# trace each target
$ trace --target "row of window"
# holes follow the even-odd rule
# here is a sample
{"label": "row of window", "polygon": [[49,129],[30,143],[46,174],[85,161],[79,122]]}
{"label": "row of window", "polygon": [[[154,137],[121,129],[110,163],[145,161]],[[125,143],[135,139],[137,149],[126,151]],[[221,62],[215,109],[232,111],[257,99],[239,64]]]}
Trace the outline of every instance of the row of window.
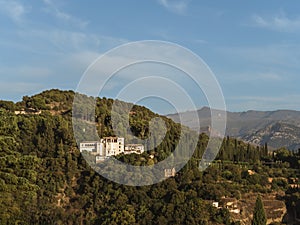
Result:
{"label": "row of window", "polygon": [[97,145],[95,144],[83,144],[83,146],[88,147],[95,147]]}

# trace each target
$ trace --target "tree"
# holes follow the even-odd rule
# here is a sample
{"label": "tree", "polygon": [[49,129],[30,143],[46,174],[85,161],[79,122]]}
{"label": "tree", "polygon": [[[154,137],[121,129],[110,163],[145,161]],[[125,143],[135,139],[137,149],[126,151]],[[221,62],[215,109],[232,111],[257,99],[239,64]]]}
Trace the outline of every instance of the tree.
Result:
{"label": "tree", "polygon": [[0,108],[3,108],[9,111],[13,112],[15,109],[15,107],[14,102],[10,101],[8,101],[0,100]]}
{"label": "tree", "polygon": [[253,225],[266,225],[267,220],[266,217],[263,203],[259,194],[258,197],[257,197],[254,209],[252,224]]}
{"label": "tree", "polygon": [[268,157],[268,145],[266,141],[264,148],[264,157]]}

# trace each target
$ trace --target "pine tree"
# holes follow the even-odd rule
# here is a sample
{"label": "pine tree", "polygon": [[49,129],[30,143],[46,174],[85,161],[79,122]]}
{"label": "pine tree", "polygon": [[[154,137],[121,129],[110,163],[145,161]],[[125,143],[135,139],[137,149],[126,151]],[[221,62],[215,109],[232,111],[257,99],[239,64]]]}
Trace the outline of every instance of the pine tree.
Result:
{"label": "pine tree", "polygon": [[252,225],[266,225],[267,220],[266,217],[263,203],[260,196],[259,194],[256,200],[253,216]]}

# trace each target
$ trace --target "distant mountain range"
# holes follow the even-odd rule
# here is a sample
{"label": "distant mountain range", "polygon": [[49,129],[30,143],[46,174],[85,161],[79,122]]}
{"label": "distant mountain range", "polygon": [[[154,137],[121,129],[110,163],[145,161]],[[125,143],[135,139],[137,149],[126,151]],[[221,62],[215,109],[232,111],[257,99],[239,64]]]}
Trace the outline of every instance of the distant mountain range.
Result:
{"label": "distant mountain range", "polygon": [[[227,112],[227,122],[226,135],[236,137],[248,142],[261,145],[268,143],[268,146],[273,148],[286,147],[292,150],[297,150],[300,146],[300,111],[288,110],[266,111],[257,111],[252,110],[244,112]],[[197,110],[201,127],[209,127],[211,122],[211,113],[210,108],[206,107]],[[187,112],[179,113],[185,115],[181,118],[186,118],[181,123],[193,129],[196,129],[195,124],[197,124],[192,118],[195,112],[187,111]],[[176,122],[179,122],[179,114],[175,114],[166,115]],[[224,111],[214,110],[221,117],[225,115]]]}

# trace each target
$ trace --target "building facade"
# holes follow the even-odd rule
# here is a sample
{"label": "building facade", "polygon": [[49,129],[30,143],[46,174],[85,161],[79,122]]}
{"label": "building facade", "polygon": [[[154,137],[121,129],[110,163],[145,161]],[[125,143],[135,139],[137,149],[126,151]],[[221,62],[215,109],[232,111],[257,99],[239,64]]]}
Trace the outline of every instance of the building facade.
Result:
{"label": "building facade", "polygon": [[101,142],[95,141],[84,141],[86,142],[81,142],[80,145],[80,152],[84,152],[85,151],[90,153],[96,155],[96,154],[103,155],[104,151],[103,150],[103,144]]}
{"label": "building facade", "polygon": [[124,152],[124,138],[120,137],[103,137],[105,138],[101,139],[101,143],[103,144],[106,154],[106,156],[110,157],[111,156],[120,154]]}
{"label": "building facade", "polygon": [[142,154],[144,151],[144,145],[140,144],[127,144],[125,145],[124,154],[131,154],[133,153],[138,154]]}
{"label": "building facade", "polygon": [[104,160],[114,155],[118,155],[119,154],[124,153],[124,138],[120,137],[105,137],[98,141],[89,141],[81,142],[80,145],[80,152],[86,152],[92,154],[90,155],[95,155],[95,157],[96,163]]}
{"label": "building facade", "polygon": [[174,167],[169,169],[164,169],[164,174],[165,178],[174,177],[176,175],[176,171]]}

